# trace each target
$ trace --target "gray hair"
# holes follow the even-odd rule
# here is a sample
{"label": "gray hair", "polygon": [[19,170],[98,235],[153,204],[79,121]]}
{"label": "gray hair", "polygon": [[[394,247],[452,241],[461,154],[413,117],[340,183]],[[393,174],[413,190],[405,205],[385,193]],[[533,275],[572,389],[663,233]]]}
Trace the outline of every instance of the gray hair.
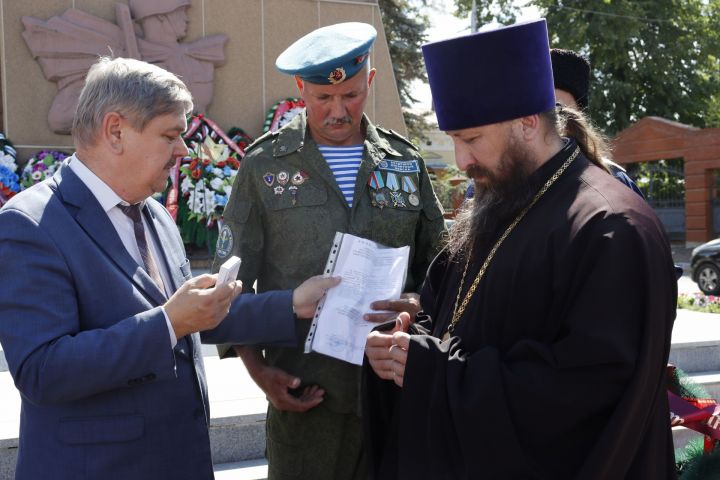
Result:
{"label": "gray hair", "polygon": [[126,118],[136,130],[142,131],[149,122],[157,116],[191,112],[193,108],[192,96],[185,84],[174,74],[154,65],[134,59],[101,57],[89,70],[78,103],[73,123],[72,132],[76,145],[84,146],[93,145],[106,113],[116,112]]}

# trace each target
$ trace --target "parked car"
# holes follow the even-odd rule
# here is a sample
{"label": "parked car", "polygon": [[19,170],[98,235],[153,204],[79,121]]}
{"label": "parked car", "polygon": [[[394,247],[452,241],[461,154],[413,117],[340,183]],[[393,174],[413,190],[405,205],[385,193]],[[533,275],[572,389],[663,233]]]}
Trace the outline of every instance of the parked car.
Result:
{"label": "parked car", "polygon": [[697,247],[692,251],[691,262],[692,279],[697,283],[701,291],[707,295],[720,295],[720,237]]}

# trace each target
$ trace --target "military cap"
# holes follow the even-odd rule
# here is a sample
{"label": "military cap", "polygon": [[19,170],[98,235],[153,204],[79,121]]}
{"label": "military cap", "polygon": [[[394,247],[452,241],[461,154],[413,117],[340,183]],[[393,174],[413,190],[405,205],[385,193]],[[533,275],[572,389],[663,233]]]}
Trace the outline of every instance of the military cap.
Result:
{"label": "military cap", "polygon": [[541,19],[426,44],[422,47],[439,128],[445,131],[457,130],[501,122],[554,109],[555,98],[546,22]]}
{"label": "military cap", "polygon": [[306,35],[295,42],[279,55],[276,61],[276,68],[283,73],[298,76],[305,81],[316,84],[337,84],[352,77],[363,68],[367,60],[370,48],[376,39],[377,33],[374,27],[368,24],[356,22],[348,22],[322,27]]}
{"label": "military cap", "polygon": [[129,7],[135,20],[139,20],[150,16],[170,13],[182,7],[190,7],[191,3],[191,0],[155,0],[151,1],[145,0],[129,0]]}
{"label": "military cap", "polygon": [[570,50],[556,49],[551,49],[551,58],[555,88],[566,91],[572,95],[580,108],[585,109],[588,105],[588,95],[591,69],[589,61],[585,57],[578,53]]}

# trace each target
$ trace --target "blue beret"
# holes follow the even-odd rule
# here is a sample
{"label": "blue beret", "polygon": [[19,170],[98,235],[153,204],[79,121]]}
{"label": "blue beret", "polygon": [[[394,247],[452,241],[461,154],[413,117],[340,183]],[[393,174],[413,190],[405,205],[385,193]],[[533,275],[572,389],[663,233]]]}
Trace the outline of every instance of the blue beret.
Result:
{"label": "blue beret", "polygon": [[550,110],[556,105],[546,23],[544,19],[533,21],[427,44],[422,47],[439,127],[443,131],[457,130],[501,122]]}
{"label": "blue beret", "polygon": [[276,68],[283,73],[300,76],[304,81],[316,84],[336,84],[352,77],[364,66],[367,60],[370,48],[374,42],[377,35],[375,28],[369,24],[354,22],[348,22],[322,27],[306,35],[295,42],[279,55],[276,61]]}

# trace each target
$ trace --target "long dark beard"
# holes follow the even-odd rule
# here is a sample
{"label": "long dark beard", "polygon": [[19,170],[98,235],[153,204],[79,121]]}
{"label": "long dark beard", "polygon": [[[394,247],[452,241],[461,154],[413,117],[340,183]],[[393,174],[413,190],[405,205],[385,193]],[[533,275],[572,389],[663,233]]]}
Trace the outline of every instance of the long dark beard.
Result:
{"label": "long dark beard", "polygon": [[474,182],[475,192],[473,199],[466,202],[456,217],[446,241],[446,246],[451,259],[466,258],[474,247],[494,241],[500,236],[499,228],[506,225],[530,202],[538,187],[537,182],[529,181],[533,170],[533,161],[528,151],[520,147],[515,141],[511,140],[499,163],[499,172],[495,173],[476,166],[470,167],[466,173],[471,178],[480,173],[487,179],[484,183]]}

